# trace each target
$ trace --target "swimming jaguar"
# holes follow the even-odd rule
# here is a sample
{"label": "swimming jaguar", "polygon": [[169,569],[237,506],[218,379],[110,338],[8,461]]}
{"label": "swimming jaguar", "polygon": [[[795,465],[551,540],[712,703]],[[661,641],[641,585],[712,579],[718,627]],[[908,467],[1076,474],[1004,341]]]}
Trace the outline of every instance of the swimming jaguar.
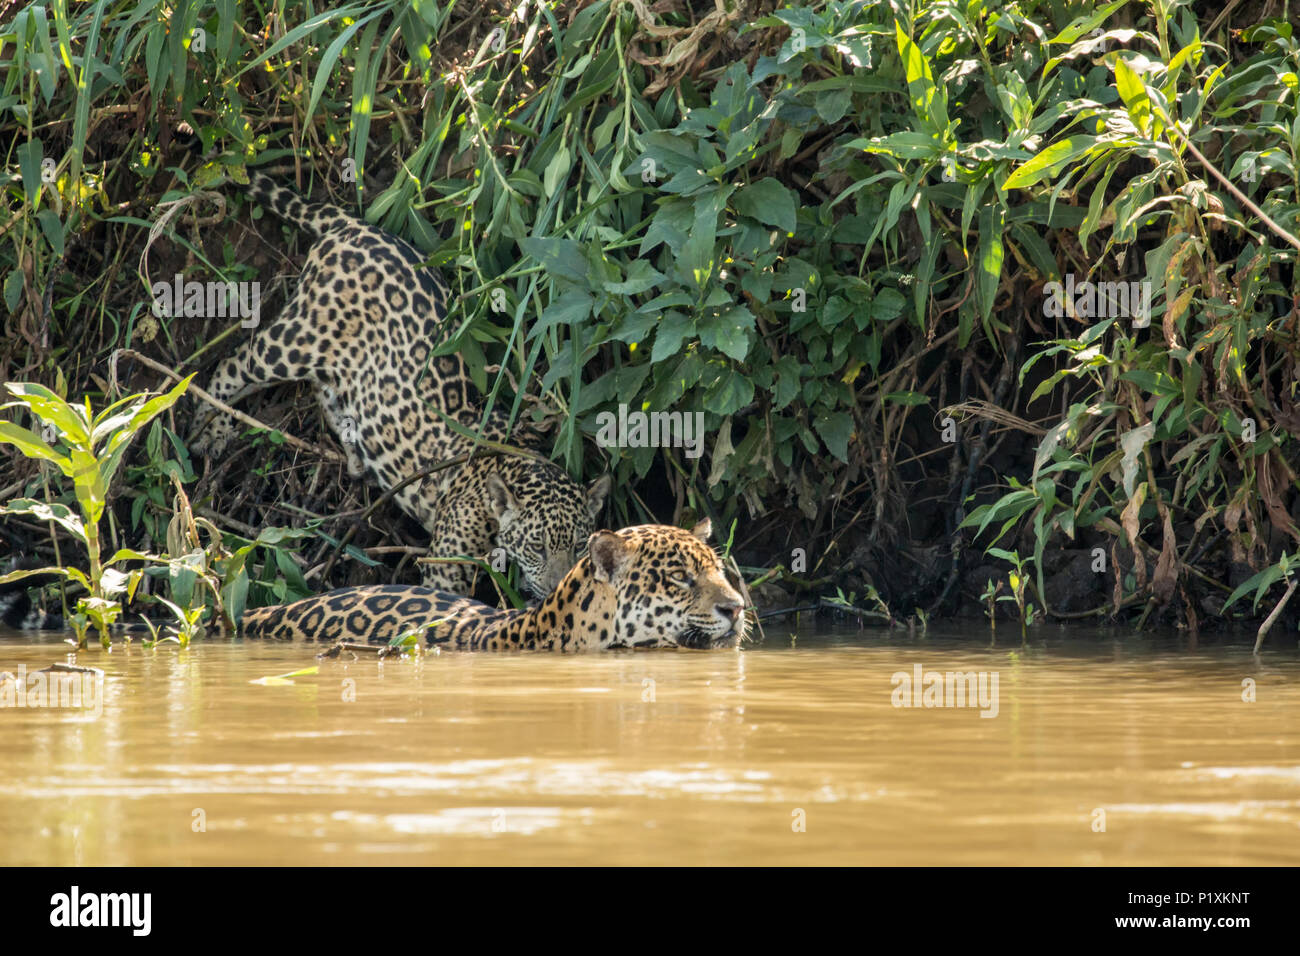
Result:
{"label": "swimming jaguar", "polygon": [[747,627],[742,598],[727,580],[721,560],[706,543],[712,524],[706,519],[689,531],[670,526],[646,525],[592,534],[587,553],[538,606],[519,610],[500,610],[470,599],[421,587],[394,585],[342,588],[282,606],[246,611],[240,628],[245,636],[257,638],[386,643],[401,636],[422,631],[427,644],[465,650],[535,650],[568,651],[647,647],[734,648],[745,637]]}

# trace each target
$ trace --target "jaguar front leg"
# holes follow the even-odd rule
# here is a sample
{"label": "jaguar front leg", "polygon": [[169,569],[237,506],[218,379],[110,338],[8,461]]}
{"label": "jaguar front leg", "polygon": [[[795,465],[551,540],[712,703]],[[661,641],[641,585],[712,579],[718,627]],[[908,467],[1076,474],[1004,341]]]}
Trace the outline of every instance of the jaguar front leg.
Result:
{"label": "jaguar front leg", "polygon": [[[307,359],[313,350],[300,339],[293,348],[285,345],[300,328],[308,327],[306,309],[296,292],[275,322],[246,342],[219,364],[206,389],[210,395],[228,405],[278,382],[303,380],[314,377],[315,365]],[[237,432],[236,423],[225,414],[214,412],[206,420],[202,420],[191,434],[189,443],[192,450],[208,458],[215,458],[223,452]]]}
{"label": "jaguar front leg", "polygon": [[317,389],[318,398],[328,424],[338,437],[345,454],[348,474],[353,478],[359,478],[364,474],[365,463],[360,452],[361,446],[360,426],[357,415],[346,406],[337,388],[332,385],[323,385]]}

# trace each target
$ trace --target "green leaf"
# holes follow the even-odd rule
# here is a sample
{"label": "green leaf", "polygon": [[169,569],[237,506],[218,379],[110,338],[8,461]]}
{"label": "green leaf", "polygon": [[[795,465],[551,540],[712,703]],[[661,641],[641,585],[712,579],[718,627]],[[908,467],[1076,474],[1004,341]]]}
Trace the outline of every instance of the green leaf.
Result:
{"label": "green leaf", "polygon": [[1062,167],[1095,147],[1100,140],[1097,136],[1078,135],[1058,141],[1040,152],[1017,169],[1009,176],[1003,185],[1004,190],[1027,188],[1052,175]]}
{"label": "green leaf", "polygon": [[35,383],[8,383],[7,388],[38,417],[53,425],[74,442],[84,444],[87,440],[89,422],[83,409],[68,402],[46,387]]}
{"label": "green leaf", "polygon": [[544,171],[543,181],[545,194],[548,198],[554,195],[566,182],[572,167],[572,158],[567,148],[561,145]]}
{"label": "green leaf", "polygon": [[[16,150],[26,201],[29,206],[35,207],[41,188],[41,165],[43,157],[43,145],[39,139],[34,139],[16,146]],[[11,275],[22,275],[21,270],[14,269]]]}
{"label": "green leaf", "polygon": [[57,257],[64,256],[64,227],[62,222],[54,211],[50,209],[43,209],[37,213],[37,219],[42,231]]}
{"label": "green leaf", "polygon": [[531,331],[530,338],[537,336],[553,326],[562,325],[572,325],[585,319],[590,315],[595,301],[593,296],[583,289],[571,288],[550,302]]}
{"label": "green leaf", "polygon": [[690,317],[674,310],[664,314],[656,327],[654,343],[650,361],[657,363],[677,354],[681,348],[684,339],[695,336],[694,323]]}
{"label": "green leaf", "polygon": [[72,576],[69,569],[54,567],[46,567],[42,568],[19,570],[0,575],[0,584],[5,584],[36,575],[46,575],[53,574],[65,577]]}
{"label": "green leaf", "polygon": [[796,205],[793,193],[774,178],[768,177],[738,189],[735,195],[735,205],[737,212],[765,224],[775,226],[787,233],[793,233],[796,228]]}
{"label": "green leaf", "polygon": [[656,286],[665,279],[664,275],[643,259],[634,259],[626,266],[626,280],[621,282],[603,282],[603,288],[607,291],[614,294],[628,296],[639,294],[647,291]]}
{"label": "green leaf", "polygon": [[942,92],[937,89],[930,66],[921,50],[904,31],[901,22],[896,21],[896,43],[905,68],[910,98],[914,112],[925,127],[936,132],[946,130],[948,126],[945,97]]}
{"label": "green leaf", "polygon": [[755,390],[753,382],[747,376],[727,367],[705,394],[702,404],[715,414],[723,416],[730,415],[752,402]]}
{"label": "green leaf", "polygon": [[11,500],[7,506],[0,507],[0,514],[28,514],[42,521],[54,521],[67,530],[84,543],[86,539],[86,532],[81,518],[66,506],[58,503],[48,503],[26,498]]}
{"label": "green leaf", "polygon": [[1150,99],[1139,75],[1121,57],[1116,56],[1113,62],[1116,80],[1116,87],[1127,108],[1134,125],[1144,134],[1151,134],[1152,111]]}
{"label": "green leaf", "polygon": [[1036,482],[1040,468],[1051,459],[1061,439],[1068,431],[1070,423],[1068,419],[1059,423],[1044,436],[1037,450],[1031,477],[1031,485]]}
{"label": "green leaf", "polygon": [[578,282],[585,281],[587,273],[587,262],[580,244],[573,240],[550,237],[529,237],[520,241],[520,246],[524,253],[537,261],[546,273]]}
{"label": "green leaf", "polygon": [[848,443],[852,435],[854,426],[852,416],[845,412],[834,412],[813,418],[813,426],[828,448],[835,457],[844,462],[848,463]]}
{"label": "green leaf", "polygon": [[1243,583],[1233,592],[1225,603],[1223,609],[1225,611],[1254,588],[1256,592],[1253,607],[1257,607],[1263,596],[1271,586],[1288,575],[1289,561],[1284,553],[1282,560],[1277,563],[1267,567]]}
{"label": "green leaf", "polygon": [[18,448],[25,456],[50,461],[57,465],[66,476],[73,477],[73,471],[67,457],[58,453],[43,441],[39,436],[13,423],[0,421],[0,442],[11,444]]}
{"label": "green leaf", "polygon": [[980,237],[978,283],[977,287],[981,318],[986,319],[991,315],[995,304],[997,290],[1001,279],[1004,259],[1003,231],[1005,227],[1003,207],[989,202],[980,210]]}
{"label": "green leaf", "polygon": [[326,50],[316,71],[306,115],[313,118],[316,114],[316,107],[331,75],[336,62],[343,48],[358,30],[370,20],[382,13],[381,9],[355,21],[343,29],[334,39]]}
{"label": "green leaf", "polygon": [[[95,483],[104,486],[98,490],[98,494],[102,502],[127,446],[137,433],[157,415],[174,405],[185,391],[196,373],[192,373],[168,392],[148,400],[133,413],[128,421],[112,434],[103,450],[99,451],[98,474]],[[97,417],[95,426],[103,424]]]}
{"label": "green leaf", "polygon": [[716,349],[738,362],[743,361],[747,357],[750,346],[750,336],[749,331],[755,327],[756,321],[749,309],[743,305],[737,305],[718,316],[699,328],[700,341],[704,346]]}
{"label": "green leaf", "polygon": [[733,191],[733,187],[726,186],[695,198],[694,220],[691,232],[682,248],[675,271],[683,283],[704,289],[719,268],[719,248],[716,242],[718,216],[726,206],[727,199]]}

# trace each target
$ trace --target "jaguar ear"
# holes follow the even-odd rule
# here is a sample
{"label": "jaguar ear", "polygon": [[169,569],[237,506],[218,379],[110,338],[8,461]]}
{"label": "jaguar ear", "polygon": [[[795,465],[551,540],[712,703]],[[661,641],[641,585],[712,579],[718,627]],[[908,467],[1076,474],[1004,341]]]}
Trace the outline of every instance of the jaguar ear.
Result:
{"label": "jaguar ear", "polygon": [[611,476],[607,474],[595,480],[587,486],[585,494],[586,506],[589,514],[593,521],[598,519],[602,511],[611,486]]}
{"label": "jaguar ear", "polygon": [[695,525],[692,529],[692,534],[701,541],[707,543],[712,534],[712,529],[711,520],[706,517]]}
{"label": "jaguar ear", "polygon": [[486,484],[491,511],[500,528],[504,529],[515,520],[520,509],[517,501],[502,479],[495,472],[488,476]]}
{"label": "jaguar ear", "polygon": [[614,532],[603,530],[592,534],[588,542],[589,555],[596,579],[612,583],[617,576],[631,560],[634,549]]}

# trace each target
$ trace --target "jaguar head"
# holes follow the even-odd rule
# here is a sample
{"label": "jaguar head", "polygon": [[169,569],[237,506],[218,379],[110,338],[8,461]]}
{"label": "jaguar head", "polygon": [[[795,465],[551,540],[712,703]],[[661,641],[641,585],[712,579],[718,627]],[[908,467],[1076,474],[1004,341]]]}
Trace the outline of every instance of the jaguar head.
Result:
{"label": "jaguar head", "polygon": [[497,525],[497,543],[520,568],[525,588],[538,598],[550,594],[587,549],[587,543],[610,490],[610,476],[601,476],[584,489],[560,467],[548,462],[516,458],[510,465],[490,475],[487,484],[489,504]]}
{"label": "jaguar head", "polygon": [[747,626],[742,598],[728,580],[719,556],[705,543],[711,534],[711,522],[706,519],[689,531],[668,526],[648,525],[614,531],[600,531],[590,537],[589,558],[594,576],[615,590],[617,623],[614,646],[710,648],[734,646],[745,638]]}

